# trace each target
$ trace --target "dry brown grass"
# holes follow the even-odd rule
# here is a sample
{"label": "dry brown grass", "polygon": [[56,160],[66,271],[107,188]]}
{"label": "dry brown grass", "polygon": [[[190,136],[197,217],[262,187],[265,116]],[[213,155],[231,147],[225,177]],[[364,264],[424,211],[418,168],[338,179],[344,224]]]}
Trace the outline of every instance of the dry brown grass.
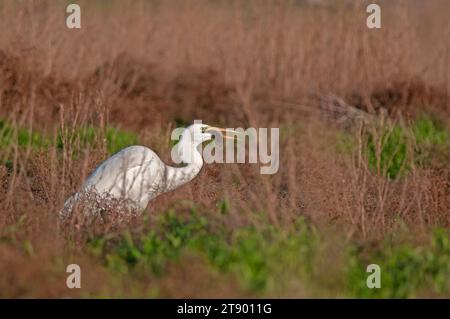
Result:
{"label": "dry brown grass", "polygon": [[[195,180],[176,192],[163,195],[152,202],[145,214],[156,216],[172,206],[183,212],[182,200],[195,203],[206,216],[213,218],[219,201],[225,198],[230,202],[230,212],[225,223],[230,227],[263,223],[254,212],[264,212],[271,223],[283,226],[302,215],[321,227],[334,227],[348,238],[379,239],[403,227],[420,235],[437,226],[450,227],[450,167],[416,167],[402,180],[389,180],[369,169],[363,157],[363,130],[357,123],[345,128],[313,112],[316,105],[312,97],[332,93],[369,114],[378,116],[380,109],[385,109],[394,122],[426,112],[435,114],[450,126],[448,55],[450,29],[446,20],[433,15],[432,21],[420,15],[412,2],[383,1],[383,29],[367,30],[365,7],[344,1],[331,5],[311,5],[289,1],[234,1],[228,4],[202,1],[134,1],[130,3],[80,1],[82,12],[82,30],[68,30],[65,26],[65,2],[45,1],[5,1],[0,4],[0,117],[19,127],[42,132],[56,139],[57,129],[75,130],[86,123],[102,128],[111,125],[135,132],[143,144],[152,148],[168,163],[170,130],[179,123],[202,119],[205,123],[230,127],[281,127],[280,171],[274,176],[261,176],[257,165],[215,164],[207,166]],[[64,239],[71,230],[60,231],[56,216],[66,197],[75,191],[92,168],[108,155],[102,134],[74,160],[73,152],[79,152],[79,141],[66,141],[64,151],[52,147],[44,152],[12,145],[0,151],[0,157],[12,159],[12,169],[0,164],[0,237],[12,244],[0,244],[0,273],[9,275],[0,277],[0,295],[9,297],[28,296],[60,296],[76,294],[55,283],[65,275],[43,260],[68,258]],[[345,130],[359,142],[352,156],[335,152],[339,133]],[[111,287],[102,288],[101,271],[87,256],[85,263],[93,266],[87,275],[91,280],[91,294],[108,294]],[[184,281],[184,274],[177,274],[162,281],[168,295],[204,295],[208,288],[201,292],[172,292],[177,281]],[[427,1],[430,12],[448,12],[448,4],[443,1]],[[146,284],[136,280],[122,290],[133,294]],[[24,242],[31,242],[32,253],[22,246]],[[76,250],[82,256],[82,235]],[[224,288],[223,296],[233,295]],[[376,125],[364,130],[378,130]]]}

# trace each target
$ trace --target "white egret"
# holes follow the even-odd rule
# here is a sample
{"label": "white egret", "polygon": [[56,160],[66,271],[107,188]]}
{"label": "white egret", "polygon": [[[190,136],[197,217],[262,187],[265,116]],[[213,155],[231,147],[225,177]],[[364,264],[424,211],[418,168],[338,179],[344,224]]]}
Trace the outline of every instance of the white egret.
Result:
{"label": "white egret", "polygon": [[[100,164],[86,180],[80,190],[66,201],[63,209],[60,213],[60,217],[64,219],[70,215],[75,205],[81,202],[91,201],[96,203],[87,203],[91,208],[91,213],[96,213],[106,208],[111,200],[125,202],[127,207],[138,213],[144,211],[151,200],[163,193],[171,191],[189,182],[198,175],[203,165],[203,158],[198,148],[203,142],[213,139],[215,135],[213,132],[237,132],[203,124],[195,123],[186,128],[182,133],[177,146],[177,153],[181,161],[187,165],[180,167],[166,165],[155,152],[144,146],[129,146],[116,153]],[[224,138],[234,139],[234,137],[223,135]]]}

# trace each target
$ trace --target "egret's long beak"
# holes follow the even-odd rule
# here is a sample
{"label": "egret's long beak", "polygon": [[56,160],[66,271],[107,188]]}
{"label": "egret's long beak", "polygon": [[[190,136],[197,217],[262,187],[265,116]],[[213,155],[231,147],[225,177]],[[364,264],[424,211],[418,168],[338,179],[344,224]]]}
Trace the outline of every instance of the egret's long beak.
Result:
{"label": "egret's long beak", "polygon": [[[233,139],[233,141],[235,137],[239,137],[240,132],[229,129],[220,128],[216,127],[209,127],[205,130],[208,131],[216,131],[223,132],[223,138],[228,139]],[[229,136],[227,134],[227,133],[233,133],[237,135]]]}

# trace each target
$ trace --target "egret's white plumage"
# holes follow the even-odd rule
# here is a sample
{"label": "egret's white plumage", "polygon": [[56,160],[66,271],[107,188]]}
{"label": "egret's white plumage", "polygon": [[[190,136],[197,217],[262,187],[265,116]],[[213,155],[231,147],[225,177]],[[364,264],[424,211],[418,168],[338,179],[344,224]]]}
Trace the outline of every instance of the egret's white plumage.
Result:
{"label": "egret's white plumage", "polygon": [[[118,200],[125,200],[131,208],[140,213],[145,209],[150,201],[160,194],[173,190],[192,180],[200,171],[203,165],[203,159],[198,149],[199,144],[213,138],[212,130],[223,130],[203,124],[193,124],[184,130],[177,145],[179,158],[187,165],[180,167],[175,167],[167,165],[150,149],[144,146],[130,146],[118,152],[100,164],[87,179],[79,192],[70,197],[66,202],[61,213],[62,218],[68,217],[77,203],[83,199],[95,200],[102,199],[106,202],[111,199]],[[96,203],[101,209],[102,204]]]}

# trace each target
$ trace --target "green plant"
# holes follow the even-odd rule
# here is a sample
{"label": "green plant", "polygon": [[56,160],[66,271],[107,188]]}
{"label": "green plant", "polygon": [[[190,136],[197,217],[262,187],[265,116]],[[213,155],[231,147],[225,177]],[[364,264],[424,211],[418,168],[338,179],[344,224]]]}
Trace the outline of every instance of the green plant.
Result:
{"label": "green plant", "polygon": [[57,138],[57,146],[60,150],[65,147],[65,144],[75,144],[81,149],[85,148],[89,146],[94,146],[97,141],[105,140],[107,150],[110,154],[114,153],[127,146],[133,145],[138,143],[138,137],[133,133],[121,130],[108,126],[104,131],[99,128],[92,126],[84,126],[86,127],[81,127],[73,131],[66,130],[64,133],[60,131]]}
{"label": "green plant", "polygon": [[367,141],[367,158],[369,166],[384,176],[394,179],[405,172],[409,167],[407,162],[408,158],[408,142],[407,137],[403,129],[399,126],[395,126],[392,128],[383,128],[379,137],[373,133],[369,133]]}
{"label": "green plant", "polygon": [[[380,132],[370,132],[367,137],[366,154],[369,166],[384,176],[394,179],[402,175],[408,171],[413,163],[420,164],[427,164],[434,158],[439,158],[439,154],[448,154],[450,137],[448,132],[443,124],[426,116],[420,117],[411,124],[411,130],[412,134],[407,134],[407,128],[399,125],[389,126],[384,127]],[[348,144],[348,140],[341,138],[341,144]],[[415,145],[414,149],[411,147]]]}
{"label": "green plant", "polygon": [[[408,245],[395,245],[391,242],[387,242],[383,247],[378,250],[372,252],[368,255],[355,247],[349,248],[349,259],[347,277],[347,285],[350,295],[357,297],[364,297],[401,298],[414,297],[421,289],[425,289],[439,293],[443,292],[449,288],[449,280],[447,279],[450,272],[450,252],[449,235],[448,231],[439,229],[434,232],[429,244],[415,247]],[[366,279],[369,274],[366,271],[366,266],[373,263],[379,265],[381,270],[381,288],[369,289],[366,285]]]}
{"label": "green plant", "polygon": [[[157,231],[153,231],[134,237],[128,232],[122,234],[118,243],[104,253],[106,262],[109,268],[115,271],[126,272],[130,269],[143,269],[157,275],[163,274],[165,266],[169,260],[176,261],[187,251],[205,256],[212,266],[220,271],[232,274],[239,278],[245,288],[255,292],[264,292],[268,286],[281,284],[278,281],[289,268],[290,272],[305,275],[311,273],[313,268],[314,247],[317,242],[316,236],[305,224],[303,220],[299,220],[293,227],[291,231],[286,232],[269,226],[261,230],[253,227],[244,227],[231,231],[220,227],[212,230],[204,218],[198,216],[194,213],[187,219],[180,218],[170,212],[160,219]],[[99,256],[98,251],[106,249],[108,241],[96,239],[90,242]]]}
{"label": "green plant", "polygon": [[418,145],[444,145],[450,141],[450,135],[443,124],[439,121],[428,116],[423,116],[414,121],[412,126],[412,130],[415,138]]}
{"label": "green plant", "polygon": [[443,124],[439,121],[426,116],[422,116],[412,124],[412,130],[416,141],[415,154],[415,162],[421,165],[429,165],[434,159],[445,164],[450,159],[450,135]]}
{"label": "green plant", "polygon": [[[77,145],[77,148],[83,149],[89,146],[94,146],[97,141],[105,140],[107,149],[110,154],[116,152],[125,147],[138,143],[138,137],[133,133],[108,126],[103,130],[97,127],[91,126],[83,126],[72,131],[67,129],[63,132],[59,130],[56,140],[56,148],[62,149],[68,144]],[[31,131],[27,128],[15,127],[3,120],[0,120],[0,148],[4,148],[16,145],[20,148],[32,147],[34,149],[47,148],[53,145],[53,140],[49,137],[44,135],[37,131]]]}
{"label": "green plant", "polygon": [[21,148],[32,147],[30,148],[38,149],[43,147],[47,147],[51,144],[50,140],[38,132],[36,131],[31,131],[27,128],[23,128],[15,127],[5,121],[0,120],[0,148],[6,148],[15,145],[19,146]]}

